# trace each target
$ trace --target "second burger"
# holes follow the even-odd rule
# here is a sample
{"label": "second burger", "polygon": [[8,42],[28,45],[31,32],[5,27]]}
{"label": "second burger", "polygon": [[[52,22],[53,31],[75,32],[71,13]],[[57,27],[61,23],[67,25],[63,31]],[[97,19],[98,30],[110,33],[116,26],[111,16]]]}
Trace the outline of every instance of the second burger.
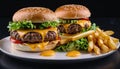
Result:
{"label": "second burger", "polygon": [[[59,24],[58,28],[61,34],[61,38],[60,45],[54,50],[59,51],[64,51],[79,50],[87,50],[88,48],[88,41],[86,37],[94,32],[96,25],[97,24],[92,24],[90,20],[89,19],[90,15],[91,17],[91,13],[88,8],[82,5],[72,4],[67,4],[69,5],[64,5],[59,7],[55,10],[56,16],[59,18],[60,22],[60,26]],[[84,35],[84,39],[83,37]]]}

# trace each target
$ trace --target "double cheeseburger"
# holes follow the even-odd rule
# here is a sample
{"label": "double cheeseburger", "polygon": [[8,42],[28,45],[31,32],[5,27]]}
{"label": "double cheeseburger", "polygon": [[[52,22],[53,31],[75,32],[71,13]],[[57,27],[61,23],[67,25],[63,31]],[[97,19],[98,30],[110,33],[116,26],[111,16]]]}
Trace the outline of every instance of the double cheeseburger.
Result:
{"label": "double cheeseburger", "polygon": [[88,8],[82,5],[68,4],[70,5],[64,5],[57,8],[55,12],[57,17],[60,19],[61,25],[60,24],[58,28],[61,33],[71,34],[75,34],[80,32],[83,30],[81,29],[88,28],[91,26],[91,22],[90,22],[89,18],[91,14]]}
{"label": "double cheeseburger", "polygon": [[58,22],[56,15],[55,17],[55,13],[51,10],[47,8],[41,7],[25,7],[27,8],[23,8],[19,10],[14,14],[12,20],[13,18],[13,21],[9,23],[8,27],[10,32],[10,39],[13,47],[18,50],[25,51],[42,51],[52,49],[55,47],[59,40],[58,32],[57,27],[59,24],[59,20]]}
{"label": "double cheeseburger", "polygon": [[[55,50],[60,51],[67,51],[72,50],[76,49],[74,50],[78,49],[77,46],[81,47],[80,48],[80,49],[87,50],[88,45],[87,44],[87,39],[84,37],[87,37],[87,35],[92,34],[94,32],[92,26],[93,28],[93,25],[89,19],[89,18],[91,15],[91,13],[88,8],[82,5],[72,4],[67,4],[69,5],[64,5],[57,8],[55,11],[56,16],[58,17],[60,21],[60,26],[59,24],[58,29],[61,34],[60,37],[61,35],[61,41],[58,43],[61,44],[57,47],[56,48]],[[80,45],[80,43],[82,43],[84,44]],[[86,31],[90,30],[89,31],[89,32]],[[79,42],[79,43],[75,43],[78,42]],[[95,24],[94,25],[95,27]],[[84,39],[81,39],[82,38]]]}

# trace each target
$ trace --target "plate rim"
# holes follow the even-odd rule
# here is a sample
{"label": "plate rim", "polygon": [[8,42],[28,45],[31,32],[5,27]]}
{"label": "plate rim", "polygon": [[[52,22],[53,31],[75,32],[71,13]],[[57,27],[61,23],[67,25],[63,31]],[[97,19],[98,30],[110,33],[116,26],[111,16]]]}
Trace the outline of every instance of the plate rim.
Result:
{"label": "plate rim", "polygon": [[[89,59],[93,60],[105,57],[106,56],[108,56],[112,54],[118,50],[120,46],[120,41],[117,46],[118,46],[118,49],[116,50],[111,51],[107,53],[100,55],[96,55],[95,57],[89,58],[82,58],[68,59],[42,59],[38,58],[40,59],[36,58],[30,58],[21,56],[15,55],[6,51],[0,47],[0,51],[10,56],[17,58],[26,59],[37,60],[41,60],[54,61],[62,61],[60,60],[64,61],[77,60],[91,60]],[[10,37],[11,36],[8,36],[0,40],[0,42]]]}

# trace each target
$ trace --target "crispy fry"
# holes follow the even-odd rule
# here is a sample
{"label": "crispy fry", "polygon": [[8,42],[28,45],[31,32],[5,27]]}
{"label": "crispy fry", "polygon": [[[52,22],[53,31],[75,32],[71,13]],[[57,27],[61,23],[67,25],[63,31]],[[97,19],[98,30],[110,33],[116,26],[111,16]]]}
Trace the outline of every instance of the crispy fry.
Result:
{"label": "crispy fry", "polygon": [[112,37],[111,38],[117,46],[118,42],[119,44],[119,39]]}
{"label": "crispy fry", "polygon": [[88,52],[91,52],[93,49],[94,44],[93,39],[93,35],[91,34],[92,35],[88,35],[88,42],[89,40],[88,47]]}
{"label": "crispy fry", "polygon": [[108,46],[108,39],[103,39],[104,44]]}
{"label": "crispy fry", "polygon": [[95,32],[94,30],[91,30],[83,33],[79,33],[72,36],[71,35],[72,41],[85,37],[86,37],[91,34]]}
{"label": "crispy fry", "polygon": [[108,41],[108,45],[110,49],[114,50],[118,48],[117,47],[113,40],[109,37]]}
{"label": "crispy fry", "polygon": [[88,52],[92,52],[94,44],[93,41],[89,41],[88,46]]}
{"label": "crispy fry", "polygon": [[99,46],[103,45],[103,40],[102,39],[98,39],[98,44]]}
{"label": "crispy fry", "polygon": [[109,36],[114,34],[114,31],[110,30],[104,32],[108,35],[109,35]]}
{"label": "crispy fry", "polygon": [[101,53],[100,52],[100,48],[98,46],[95,45],[94,44],[93,49],[96,55],[100,55]]}
{"label": "crispy fry", "polygon": [[103,37],[104,39],[108,39],[110,37],[108,35],[103,32],[100,28],[95,29],[98,31],[99,35]]}
{"label": "crispy fry", "polygon": [[94,34],[95,38],[98,38],[99,37],[99,33],[96,31]]}
{"label": "crispy fry", "polygon": [[68,38],[61,38],[60,43],[61,44],[65,44],[69,42],[71,40]]}
{"label": "crispy fry", "polygon": [[98,44],[101,49],[102,49],[103,53],[105,53],[109,51],[109,48],[104,44],[102,39],[98,39]]}
{"label": "crispy fry", "polygon": [[97,41],[97,40],[93,34],[93,41],[95,45]]}
{"label": "crispy fry", "polygon": [[101,47],[101,48],[103,51],[103,53],[106,53],[110,51],[110,50],[107,46],[103,44]]}
{"label": "crispy fry", "polygon": [[93,35],[88,35],[88,41],[92,41],[93,39]]}

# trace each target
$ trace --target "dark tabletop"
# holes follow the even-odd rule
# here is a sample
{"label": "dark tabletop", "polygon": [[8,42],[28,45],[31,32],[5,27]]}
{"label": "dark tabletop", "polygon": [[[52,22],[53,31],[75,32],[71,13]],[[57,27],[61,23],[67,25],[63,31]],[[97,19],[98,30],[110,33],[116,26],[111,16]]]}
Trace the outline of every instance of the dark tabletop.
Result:
{"label": "dark tabletop", "polygon": [[[110,55],[103,58],[98,59],[89,61],[81,62],[78,61],[80,60],[75,61],[71,61],[71,63],[65,63],[65,61],[56,61],[56,63],[49,62],[49,61],[46,63],[44,63],[44,61],[33,62],[19,59],[15,58],[12,57],[5,54],[0,51],[0,69],[39,69],[58,68],[65,69],[63,68],[70,69],[120,69],[120,49],[117,50],[117,51]],[[96,23],[99,27],[105,30],[111,30],[115,31],[115,34],[112,36],[119,38],[120,40],[120,18],[91,18],[91,21]],[[0,39],[5,38],[3,37],[9,36],[9,33],[7,28],[6,28],[8,24],[9,20],[10,21],[12,20],[8,18],[0,18]]]}

